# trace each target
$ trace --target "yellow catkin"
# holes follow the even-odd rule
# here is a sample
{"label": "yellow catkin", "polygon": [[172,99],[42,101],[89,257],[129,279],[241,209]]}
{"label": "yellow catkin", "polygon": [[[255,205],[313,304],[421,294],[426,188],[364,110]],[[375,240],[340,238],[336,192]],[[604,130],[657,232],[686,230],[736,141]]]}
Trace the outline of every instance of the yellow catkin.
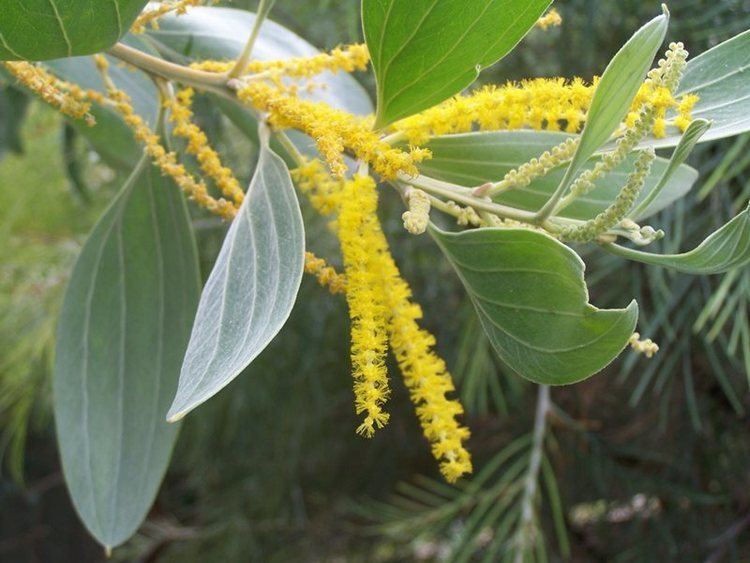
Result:
{"label": "yellow catkin", "polygon": [[3,64],[9,72],[24,86],[36,94],[45,102],[65,115],[77,119],[83,119],[92,126],[96,123],[90,112],[91,104],[87,101],[85,92],[79,87],[70,85],[59,80],[45,69],[38,65],[22,61],[14,62],[8,61]]}
{"label": "yellow catkin", "polygon": [[422,318],[421,306],[411,301],[411,292],[407,283],[403,280],[391,255],[387,251],[381,253],[381,266],[391,319],[388,327],[391,347],[404,378],[425,436],[432,445],[433,456],[440,462],[440,470],[448,482],[454,482],[461,476],[472,472],[471,458],[463,443],[471,436],[468,428],[461,426],[457,419],[464,411],[459,401],[448,397],[456,391],[452,379],[444,362],[433,350],[435,339],[433,335],[419,327],[418,320]]}
{"label": "yellow catkin", "polygon": [[307,251],[305,254],[305,260],[304,271],[316,278],[320,285],[326,288],[333,294],[337,294],[344,293],[346,289],[346,280],[345,276],[339,273],[322,258],[316,256],[314,253]]}
{"label": "yellow catkin", "polygon": [[[568,80],[561,78],[540,78],[498,86],[486,86],[470,94],[457,96],[439,105],[394,124],[393,129],[402,133],[414,145],[424,144],[431,136],[467,132],[474,130],[512,130],[524,128],[579,133],[583,127],[598,80],[588,83],[579,78]],[[692,119],[691,112],[697,100],[696,96],[688,95],[675,98],[668,89],[647,83],[640,88],[625,122],[626,126],[637,119],[641,108],[646,103],[652,104],[662,118],[668,110],[674,110],[678,113],[671,124],[684,130]],[[666,118],[662,126],[653,131],[655,136],[665,136]]]}
{"label": "yellow catkin", "polygon": [[131,27],[131,32],[139,34],[146,31],[146,26],[149,25],[154,29],[158,29],[158,19],[169,13],[174,12],[179,15],[185,14],[189,7],[201,5],[203,0],[178,0],[173,2],[165,2],[161,3],[155,8],[146,10],[140,14]]}
{"label": "yellow catkin", "polygon": [[366,437],[371,437],[377,429],[387,424],[389,416],[382,407],[390,395],[385,360],[387,349],[387,325],[388,313],[379,271],[379,258],[374,251],[380,230],[377,218],[377,193],[374,181],[368,176],[356,176],[344,185],[342,204],[338,222],[340,240],[347,283],[346,295],[351,319],[351,355],[356,412],[365,416],[357,432]]}
{"label": "yellow catkin", "polygon": [[95,61],[107,84],[107,96],[112,102],[114,109],[119,112],[125,122],[133,132],[136,140],[144,145],[144,149],[164,175],[171,177],[175,182],[188,196],[200,206],[230,221],[236,215],[237,209],[233,203],[222,198],[216,199],[210,195],[204,182],[196,180],[177,159],[177,155],[173,152],[169,152],[162,144],[160,138],[133,109],[132,102],[129,96],[124,92],[116,88],[109,78],[107,73],[108,63],[103,56],[97,55]]}
{"label": "yellow catkin", "polygon": [[551,27],[556,27],[562,25],[562,17],[556,9],[553,9],[538,19],[535,25],[539,28],[543,30],[547,30]]}
{"label": "yellow catkin", "polygon": [[[336,48],[327,53],[322,53],[307,57],[298,57],[286,59],[267,61],[254,60],[249,62],[245,72],[254,74],[263,73],[275,73],[292,78],[310,78],[326,71],[335,72],[344,72],[365,71],[369,62],[369,53],[365,44],[355,44]],[[227,72],[233,68],[235,61],[209,61],[199,61],[191,64],[192,68],[209,72]]]}
{"label": "yellow catkin", "polygon": [[235,177],[231,169],[223,165],[218,153],[210,146],[207,136],[192,120],[193,116],[191,109],[194,92],[190,87],[177,91],[176,98],[166,100],[163,105],[170,110],[170,121],[174,122],[173,134],[187,140],[186,152],[195,156],[204,174],[212,180],[225,197],[235,202],[237,206],[241,205],[244,199],[244,193],[239,182]]}
{"label": "yellow catkin", "polygon": [[361,118],[333,108],[324,103],[303,100],[262,81],[250,81],[238,89],[238,99],[269,115],[269,123],[276,129],[294,128],[302,131],[313,139],[319,152],[328,165],[334,176],[343,177],[347,169],[344,159],[344,152],[349,151],[356,157],[369,163],[384,180],[393,179],[400,173],[412,176],[419,174],[416,164],[430,157],[432,153],[425,149],[412,147],[408,151],[393,147],[379,137],[372,129],[372,118]]}

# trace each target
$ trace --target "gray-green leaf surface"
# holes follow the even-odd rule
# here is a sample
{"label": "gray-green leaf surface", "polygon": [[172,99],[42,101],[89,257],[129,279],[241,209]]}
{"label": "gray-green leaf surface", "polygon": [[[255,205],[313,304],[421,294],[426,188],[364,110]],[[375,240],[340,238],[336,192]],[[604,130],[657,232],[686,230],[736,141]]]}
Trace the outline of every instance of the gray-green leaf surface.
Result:
{"label": "gray-green leaf surface", "polygon": [[149,0],[3,0],[0,6],[0,60],[45,60],[91,54],[107,49],[125,34],[136,17]]}
{"label": "gray-green leaf surface", "polygon": [[169,421],[177,420],[221,390],[243,371],[263,350],[284,325],[292,310],[301,281],[304,261],[304,232],[300,209],[288,170],[283,160],[271,151],[266,142],[261,145],[260,159],[245,199],[226,236],[221,250],[201,296],[199,307],[180,375],[178,390],[168,414]]}
{"label": "gray-green leaf surface", "polygon": [[160,172],[143,162],[93,230],[78,259],[69,282],[59,322],[54,377],[54,414],[65,479],[75,508],[92,535],[105,546],[117,546],[129,538],[143,521],[154,499],[170,457],[178,428],[165,422],[165,416],[175,390],[200,292],[197,254],[182,194]]}
{"label": "gray-green leaf surface", "polygon": [[747,266],[750,262],[750,206],[728,223],[712,234],[697,247],[691,251],[680,254],[663,255],[645,252],[615,245],[604,246],[609,251],[628,259],[648,264],[666,267],[687,273],[698,275],[706,275],[724,273],[730,270]]}
{"label": "gray-green leaf surface", "polygon": [[471,84],[482,69],[498,61],[514,48],[550,4],[550,0],[395,0],[362,0],[362,15],[364,32],[376,77],[378,94],[376,126],[380,127],[438,104]]}
{"label": "gray-green leaf surface", "polygon": [[634,300],[626,309],[600,310],[590,304],[584,277],[584,264],[575,252],[547,235],[524,229],[481,229],[448,234],[432,226],[431,233],[456,271],[471,298],[483,327],[499,358],[521,376],[537,383],[555,385],[575,383],[596,373],[613,361],[625,347],[636,325],[639,310]]}

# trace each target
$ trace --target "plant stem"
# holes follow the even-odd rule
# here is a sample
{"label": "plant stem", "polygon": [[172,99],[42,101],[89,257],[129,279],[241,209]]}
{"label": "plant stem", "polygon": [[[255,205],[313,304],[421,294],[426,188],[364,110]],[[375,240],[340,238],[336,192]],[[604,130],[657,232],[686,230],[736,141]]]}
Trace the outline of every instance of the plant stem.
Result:
{"label": "plant stem", "polygon": [[565,175],[555,191],[550,198],[540,210],[535,215],[535,222],[542,223],[548,219],[558,207],[558,204],[568,188],[572,183],[576,173],[578,172],[578,167],[574,168],[571,163],[568,167]]}
{"label": "plant stem", "polygon": [[[479,212],[484,211],[505,219],[509,219],[536,225],[536,213],[517,209],[492,202],[485,199],[477,198],[471,195],[471,189],[441,181],[425,176],[419,176],[412,178],[402,175],[398,180],[418,187],[429,193],[472,207]],[[575,224],[579,221],[564,219],[566,223]],[[547,224],[542,226],[546,228],[553,225]]]}
{"label": "plant stem", "polygon": [[[550,387],[546,385],[539,385],[533,434],[532,448],[528,468],[525,479],[524,491],[521,503],[521,517],[519,525],[519,533],[524,534],[534,526],[535,515],[534,505],[537,494],[539,474],[544,448],[544,440],[546,432],[546,419],[551,407],[550,394]],[[523,545],[514,557],[515,563],[522,563],[524,559]]]}
{"label": "plant stem", "polygon": [[228,96],[231,92],[226,84],[227,80],[224,75],[193,69],[158,58],[128,46],[122,43],[117,43],[107,52],[111,55],[140,69],[167,79],[213,91]]}
{"label": "plant stem", "polygon": [[274,4],[276,0],[260,0],[253,27],[250,35],[239,58],[237,60],[234,66],[228,73],[228,78],[236,78],[242,75],[245,71],[249,63],[254,45],[259,35],[261,27],[267,16]]}

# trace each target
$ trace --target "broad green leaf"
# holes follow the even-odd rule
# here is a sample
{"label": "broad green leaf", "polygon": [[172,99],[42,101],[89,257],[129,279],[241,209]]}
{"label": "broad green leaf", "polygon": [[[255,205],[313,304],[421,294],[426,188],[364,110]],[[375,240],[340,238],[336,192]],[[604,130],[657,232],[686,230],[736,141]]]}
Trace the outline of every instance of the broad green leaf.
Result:
{"label": "broad green leaf", "polygon": [[596,373],[613,361],[625,347],[635,327],[638,315],[637,305],[634,300],[626,309],[600,310],[588,303],[588,294],[584,279],[584,264],[578,255],[569,248],[545,234],[523,229],[502,229],[486,228],[458,233],[448,233],[432,227],[432,234],[461,279],[475,307],[487,335],[500,359],[521,376],[537,383],[555,385],[575,383]]}
{"label": "broad green leaf", "polygon": [[160,172],[143,161],[92,232],[77,261],[68,286],[59,322],[54,375],[54,409],[58,440],[66,483],[78,514],[94,537],[105,546],[118,546],[136,531],[150,508],[168,464],[178,427],[166,423],[164,418],[176,388],[180,365],[188,340],[200,290],[197,254],[182,194]]}
{"label": "broad green leaf", "polygon": [[516,46],[550,4],[550,0],[368,0],[362,0],[363,27],[377,81],[377,101],[376,127],[381,127],[440,103],[470,85],[477,77],[480,71],[501,59]]}
{"label": "broad green leaf", "polygon": [[697,247],[691,251],[682,254],[662,255],[645,252],[615,245],[604,245],[605,249],[613,253],[631,260],[654,265],[666,267],[690,274],[703,275],[719,274],[750,264],[750,206],[728,223],[712,234]]}
{"label": "broad green leaf", "polygon": [[[240,55],[255,20],[255,14],[243,10],[217,7],[196,7],[179,16],[167,16],[161,19],[159,29],[149,30],[148,37],[156,41],[157,47],[162,47],[166,56],[179,59],[207,59],[232,60]],[[325,102],[334,107],[356,114],[365,115],[372,112],[372,104],[366,91],[352,76],[345,73],[334,74],[327,72],[315,77],[314,82],[322,86],[302,96]],[[253,58],[264,61],[293,57],[309,57],[319,52],[316,48],[287,28],[267,19],[263,24],[253,49]]]}
{"label": "broad green leaf", "polygon": [[44,60],[97,53],[113,45],[129,28],[149,0],[3,0],[0,6],[0,60]]}
{"label": "broad green leaf", "polygon": [[[486,182],[500,181],[506,173],[548,150],[571,136],[556,132],[515,131],[481,132],[445,136],[433,138],[428,145],[434,156],[419,165],[421,172],[431,177],[469,187],[479,186]],[[576,219],[587,220],[595,216],[609,206],[619,192],[633,168],[635,157],[631,156],[621,166],[596,183],[597,187],[590,193],[576,200],[561,212],[561,216]],[[564,167],[559,167],[543,178],[537,180],[527,187],[515,188],[495,197],[495,201],[529,211],[538,211],[549,198],[559,184],[564,174]],[[668,178],[664,187],[643,214],[637,216],[642,219],[659,211],[686,194],[697,179],[699,173],[687,165],[680,165]],[[655,189],[669,165],[668,161],[657,157],[638,200],[642,201]],[[592,167],[596,161],[596,156],[587,162],[584,168]]]}
{"label": "broad green leaf", "polygon": [[588,159],[607,142],[626,117],[635,96],[642,84],[657,52],[664,40],[669,22],[668,13],[655,18],[640,28],[612,59],[605,70],[596,88],[588,113],[578,148],[557,191],[558,194],[563,194],[577,176]]}
{"label": "broad green leaf", "polygon": [[301,281],[304,261],[304,231],[300,209],[288,170],[283,160],[268,148],[267,132],[262,137],[260,159],[245,199],[227,234],[221,250],[202,294],[188,348],[181,371],[178,390],[168,414],[169,421],[177,420],[224,388],[258,356],[284,325],[293,307]]}
{"label": "broad green leaf", "polygon": [[[699,99],[692,113],[694,119],[705,119],[713,122],[712,127],[700,141],[704,142],[737,135],[750,130],[750,81],[747,76],[750,71],[750,29],[688,61],[686,69],[677,94],[681,95],[690,93],[698,95]],[[679,136],[676,130],[667,138],[650,140],[649,144],[659,147],[676,145],[679,141]]]}

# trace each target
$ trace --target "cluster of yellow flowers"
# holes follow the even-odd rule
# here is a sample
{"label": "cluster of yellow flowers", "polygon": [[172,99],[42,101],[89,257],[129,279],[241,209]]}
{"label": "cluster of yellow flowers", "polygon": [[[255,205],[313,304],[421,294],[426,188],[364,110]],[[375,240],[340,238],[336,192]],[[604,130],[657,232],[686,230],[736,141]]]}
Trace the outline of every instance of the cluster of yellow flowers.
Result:
{"label": "cluster of yellow flowers", "polygon": [[[512,130],[525,128],[576,133],[582,129],[598,82],[597,77],[589,84],[578,78],[568,80],[561,78],[540,78],[499,86],[486,86],[466,95],[460,95],[421,113],[404,119],[394,124],[393,129],[399,132],[411,143],[417,145],[426,143],[431,136],[469,132],[475,129],[484,130]],[[677,114],[671,123],[684,132],[691,120],[691,113],[698,98],[693,95],[675,97],[669,89],[644,82],[635,99],[626,120],[626,124],[632,124],[638,117],[640,108],[647,103],[655,107],[659,120],[652,131],[656,137],[666,136],[667,110],[676,110]]]}
{"label": "cluster of yellow flowers", "polygon": [[324,103],[304,100],[262,80],[249,80],[236,91],[239,99],[257,110],[268,113],[268,122],[276,129],[292,128],[302,131],[313,139],[319,152],[328,164],[334,176],[343,177],[348,169],[343,158],[345,151],[370,164],[383,179],[393,179],[400,173],[417,176],[418,170],[416,164],[431,156],[430,150],[415,147],[405,150],[393,147],[372,130],[372,118],[363,118],[335,109]]}
{"label": "cluster of yellow flowers", "polygon": [[210,146],[207,136],[193,121],[192,104],[194,93],[191,88],[186,88],[177,92],[175,97],[164,101],[165,107],[170,110],[169,118],[175,125],[172,131],[174,135],[187,140],[186,152],[196,157],[204,174],[211,179],[224,196],[235,203],[238,208],[244,200],[244,192],[231,169],[223,165],[218,153]]}
{"label": "cluster of yellow flowers", "polygon": [[536,23],[537,27],[545,31],[551,27],[556,27],[562,25],[562,17],[556,9],[553,9],[538,19]]}
{"label": "cluster of yellow flowers", "polygon": [[450,483],[472,470],[470,455],[462,443],[469,438],[469,430],[458,423],[456,417],[464,412],[460,402],[446,397],[456,390],[445,364],[434,352],[435,340],[431,334],[420,328],[417,321],[422,317],[421,307],[413,302],[410,288],[401,275],[390,253],[388,244],[377,217],[377,191],[375,182],[371,176],[356,175],[350,181],[333,178],[320,160],[309,160],[291,172],[299,189],[308,196],[314,208],[323,215],[337,215],[336,225],[345,266],[346,295],[352,320],[351,335],[351,354],[355,396],[355,411],[365,417],[356,431],[368,437],[388,422],[389,416],[384,407],[390,394],[385,360],[389,343],[399,365],[425,435],[432,445],[433,455],[440,461],[442,473]]}
{"label": "cluster of yellow flowers", "polygon": [[38,65],[23,61],[7,61],[3,63],[6,69],[24,86],[37,95],[45,102],[59,111],[63,114],[76,119],[83,119],[91,126],[95,125],[95,120],[90,113],[91,105],[90,101],[97,101],[103,97],[94,92],[85,91],[77,85],[67,83],[59,79]]}

